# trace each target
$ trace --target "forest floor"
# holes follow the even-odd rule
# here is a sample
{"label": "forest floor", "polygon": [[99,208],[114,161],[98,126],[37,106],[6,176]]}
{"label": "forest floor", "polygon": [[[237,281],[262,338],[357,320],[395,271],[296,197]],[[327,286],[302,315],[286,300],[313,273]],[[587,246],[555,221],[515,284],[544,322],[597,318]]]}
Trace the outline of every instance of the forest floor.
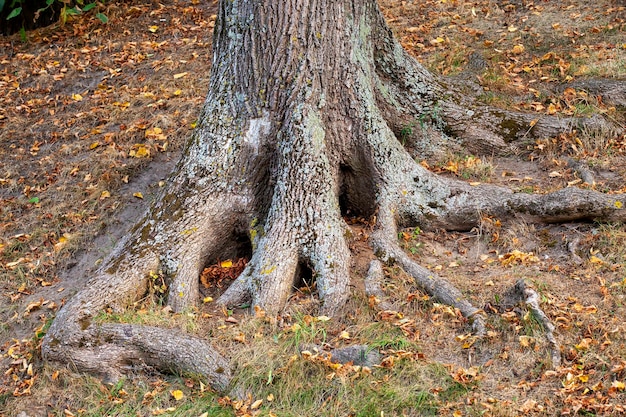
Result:
{"label": "forest floor", "polygon": [[[90,14],[66,23],[28,33],[26,43],[18,35],[0,38],[0,390],[0,416],[119,416],[178,415],[409,416],[624,415],[626,400],[626,233],[623,225],[587,223],[536,225],[520,218],[500,219],[485,217],[481,226],[465,233],[404,230],[398,237],[405,249],[421,263],[454,283],[472,302],[487,312],[488,337],[476,342],[466,321],[454,310],[433,301],[396,268],[385,268],[385,288],[392,310],[378,314],[357,284],[345,318],[316,317],[310,287],[299,288],[279,322],[241,311],[212,310],[211,301],[245,260],[223,260],[204,271],[205,302],[199,310],[175,315],[144,302],[128,314],[106,319],[176,326],[206,334],[237,363],[239,383],[249,389],[250,397],[237,399],[218,396],[193,377],[138,373],[113,386],[42,362],[39,348],[42,337],[59,307],[85,284],[90,273],[149,205],[173,167],[194,126],[207,91],[216,1],[167,0],[160,3],[141,0],[132,2],[108,2],[99,9],[110,18],[106,25]],[[602,116],[624,127],[624,109],[566,84],[587,79],[626,79],[626,7],[623,1],[428,0],[416,1],[381,0],[386,18],[404,47],[433,72],[475,85],[480,100],[493,105],[555,115]],[[509,157],[480,156],[457,152],[420,157],[422,164],[443,175],[508,186],[518,192],[541,193],[575,185],[612,193],[626,193],[626,135],[608,131],[576,131],[541,140]],[[507,290],[522,278],[539,293],[542,307],[554,324],[563,359],[561,367],[552,367],[544,330],[524,305],[507,305]],[[322,355],[298,353],[301,344],[329,347],[367,344],[385,357],[381,365],[370,369],[332,364]],[[369,219],[347,219],[352,226],[353,277],[361,280],[373,255],[368,247]],[[593,185],[580,178],[581,165],[595,179]],[[402,134],[419,135],[418,120]],[[479,60],[479,70],[468,63]]]}

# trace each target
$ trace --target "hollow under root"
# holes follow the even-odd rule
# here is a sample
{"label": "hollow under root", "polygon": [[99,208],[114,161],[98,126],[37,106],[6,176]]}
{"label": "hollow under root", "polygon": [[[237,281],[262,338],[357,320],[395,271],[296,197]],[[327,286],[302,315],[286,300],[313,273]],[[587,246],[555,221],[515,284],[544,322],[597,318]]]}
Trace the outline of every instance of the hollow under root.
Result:
{"label": "hollow under root", "polygon": [[[322,302],[322,313],[331,315],[335,313],[344,305],[349,293],[349,268],[350,252],[343,234],[343,227],[337,215],[329,217],[338,220],[321,223],[305,234],[315,238],[311,244],[307,242],[298,246],[299,239],[295,230],[284,225],[272,227],[259,241],[258,246],[246,268],[217,301],[220,305],[235,306],[251,301],[253,306],[257,306],[270,315],[276,315],[285,305],[298,279],[295,275],[300,264],[306,263],[311,265],[316,278],[319,297]],[[286,234],[280,231],[289,230]]]}

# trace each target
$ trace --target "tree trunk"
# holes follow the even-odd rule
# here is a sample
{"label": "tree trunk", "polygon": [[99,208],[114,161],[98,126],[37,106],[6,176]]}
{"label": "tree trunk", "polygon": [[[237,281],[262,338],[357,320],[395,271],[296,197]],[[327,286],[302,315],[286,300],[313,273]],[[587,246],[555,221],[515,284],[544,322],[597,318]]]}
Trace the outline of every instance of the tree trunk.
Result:
{"label": "tree trunk", "polygon": [[[65,362],[79,369],[116,379],[127,365],[142,362],[162,370],[188,371],[203,374],[216,389],[225,390],[231,377],[228,362],[205,340],[166,329],[136,325],[98,324],[92,318],[105,309],[120,310],[146,293],[150,273],[164,274],[168,282],[168,304],[177,312],[194,306],[199,299],[199,274],[206,265],[242,252],[241,237],[248,240],[253,254],[245,269],[218,301],[225,305],[239,305],[247,301],[274,315],[284,307],[300,266],[313,270],[323,314],[336,315],[350,295],[350,252],[345,238],[347,226],[341,216],[346,211],[378,218],[371,243],[382,260],[398,263],[435,297],[454,306],[473,321],[476,331],[482,333],[482,316],[457,289],[410,259],[397,245],[397,225],[467,229],[478,223],[482,214],[508,215],[515,212],[555,222],[583,218],[624,219],[623,198],[570,188],[553,195],[519,195],[495,186],[472,187],[462,182],[439,178],[416,163],[393,133],[415,120],[426,120],[423,141],[454,134],[477,150],[506,150],[528,131],[534,117],[518,113],[493,112],[462,99],[412,59],[393,38],[374,0],[285,0],[221,0],[214,36],[214,58],[209,91],[198,125],[165,191],[79,294],[64,306],[43,341],[44,358]],[[532,125],[543,133],[567,127],[569,122],[546,119]]]}

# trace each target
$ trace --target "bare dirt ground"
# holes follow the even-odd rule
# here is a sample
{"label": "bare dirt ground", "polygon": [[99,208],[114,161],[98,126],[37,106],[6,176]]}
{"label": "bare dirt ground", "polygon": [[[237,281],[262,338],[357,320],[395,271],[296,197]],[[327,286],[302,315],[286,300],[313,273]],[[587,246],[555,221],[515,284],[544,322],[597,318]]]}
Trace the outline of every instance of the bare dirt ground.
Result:
{"label": "bare dirt ground", "polygon": [[[0,38],[0,243],[0,347],[1,351],[0,416],[89,415],[79,389],[72,395],[72,380],[86,381],[68,372],[42,366],[38,344],[56,310],[85,283],[90,273],[145,209],[166,179],[194,125],[206,93],[211,57],[211,32],[215,17],[215,1],[170,0],[162,2],[115,2],[102,7],[110,21],[104,25],[93,16],[29,33],[27,44],[17,36]],[[399,237],[408,253],[452,282],[488,314],[489,337],[476,344],[468,334],[468,326],[455,311],[431,301],[394,268],[385,269],[387,300],[403,316],[377,317],[402,328],[404,335],[419,345],[421,362],[442,364],[446,373],[463,387],[463,394],[437,402],[440,415],[622,415],[626,401],[626,232],[623,226],[594,224],[534,225],[531,219],[498,219],[485,217],[482,226],[466,233],[405,230]],[[626,8],[621,1],[419,1],[382,0],[383,11],[402,44],[432,71],[469,84],[484,103],[546,114],[589,116],[598,113],[624,127],[624,104],[608,102],[566,83],[607,78],[626,79]],[[416,158],[435,172],[472,181],[505,184],[518,192],[541,193],[569,186],[590,187],[613,194],[626,192],[626,136],[610,131],[576,131],[536,142],[508,157],[470,155],[456,148],[444,156],[416,148]],[[562,366],[553,370],[542,328],[523,307],[507,304],[507,291],[522,277],[541,295],[541,306],[556,326],[563,359]],[[354,275],[364,276],[371,255],[366,245],[369,229],[367,219],[353,219]],[[342,331],[352,335],[351,342],[368,342],[361,317],[349,316],[328,333],[340,343],[347,343]],[[293,305],[307,312],[311,298],[302,290],[294,296]],[[405,127],[407,140],[419,134],[420,123]],[[204,326],[216,332],[228,323],[222,318]],[[200,315],[219,317],[219,312],[205,308]],[[162,380],[148,378],[143,382],[153,387]],[[150,414],[150,401],[137,415]],[[215,296],[216,288],[207,288],[205,296]],[[357,312],[367,308],[354,300]],[[435,385],[431,391],[436,398],[440,393]]]}

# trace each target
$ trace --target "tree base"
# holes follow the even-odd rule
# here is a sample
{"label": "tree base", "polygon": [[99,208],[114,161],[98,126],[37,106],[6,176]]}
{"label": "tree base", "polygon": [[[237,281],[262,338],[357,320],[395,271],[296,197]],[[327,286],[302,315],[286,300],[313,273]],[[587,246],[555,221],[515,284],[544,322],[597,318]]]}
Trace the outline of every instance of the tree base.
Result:
{"label": "tree base", "polygon": [[[254,8],[251,2],[222,2],[216,27],[215,62],[209,95],[199,125],[165,191],[90,281],[87,287],[66,303],[47,333],[41,350],[45,359],[66,362],[79,370],[103,375],[110,380],[118,378],[129,363],[143,363],[161,370],[203,375],[215,390],[228,391],[231,377],[228,361],[203,339],[173,330],[130,324],[97,323],[94,318],[104,310],[119,311],[146,294],[155,275],[167,281],[168,303],[177,313],[194,307],[199,300],[199,275],[205,266],[233,255],[249,242],[252,253],[249,263],[217,302],[225,307],[247,303],[274,316],[284,308],[301,267],[313,271],[322,314],[339,315],[350,295],[350,251],[346,237],[348,229],[342,215],[349,210],[371,220],[373,227],[370,243],[379,260],[402,267],[431,296],[458,309],[470,321],[477,336],[485,334],[485,317],[457,288],[410,258],[397,244],[398,227],[417,226],[423,229],[468,230],[480,224],[484,215],[503,217],[522,215],[534,221],[559,222],[585,219],[608,221],[626,221],[623,196],[570,188],[547,194],[516,194],[503,187],[471,184],[437,176],[417,163],[394,133],[407,121],[426,120],[422,136],[455,134],[477,152],[508,151],[530,133],[542,135],[571,126],[571,122],[507,112],[450,100],[450,91],[404,52],[389,31],[374,1],[356,1],[352,10],[340,2],[332,2],[331,11],[319,6],[301,15],[288,7],[275,17],[273,8]],[[374,263],[365,287],[374,296],[381,295],[375,277],[381,268]],[[340,31],[328,26],[327,15],[341,16],[345,24]],[[284,52],[284,59],[266,60],[268,46]],[[320,35],[310,39],[302,27],[320,28]],[[540,314],[537,304],[529,301],[530,307]]]}

